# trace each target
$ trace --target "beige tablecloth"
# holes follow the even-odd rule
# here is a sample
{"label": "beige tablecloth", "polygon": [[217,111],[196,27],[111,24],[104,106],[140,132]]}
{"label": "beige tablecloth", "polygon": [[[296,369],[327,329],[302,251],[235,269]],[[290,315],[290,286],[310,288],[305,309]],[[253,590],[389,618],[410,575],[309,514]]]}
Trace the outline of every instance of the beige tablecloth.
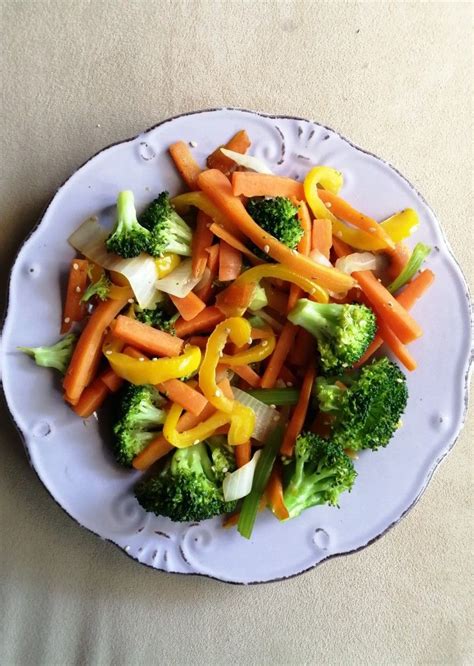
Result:
{"label": "beige tablecloth", "polygon": [[[316,118],[396,165],[423,192],[443,224],[451,244],[473,287],[471,59],[472,4],[467,3],[382,3],[207,1],[59,0],[55,2],[2,0],[1,219],[0,232],[1,302],[3,306],[9,264],[52,193],[77,166],[103,146],[126,138],[170,115],[189,110],[227,105]],[[54,504],[28,466],[19,438],[3,406],[1,414],[0,662],[4,664],[384,664],[473,664],[471,634],[472,556],[472,418],[420,502],[400,525],[366,551],[330,562],[288,582],[245,588],[198,578],[166,575],[139,566],[114,548],[81,529]]]}

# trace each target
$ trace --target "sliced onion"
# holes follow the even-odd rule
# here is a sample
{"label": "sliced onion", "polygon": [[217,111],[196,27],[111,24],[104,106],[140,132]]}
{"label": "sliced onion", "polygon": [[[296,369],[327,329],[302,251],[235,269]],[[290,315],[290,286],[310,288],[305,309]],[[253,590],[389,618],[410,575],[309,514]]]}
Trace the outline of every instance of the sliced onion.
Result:
{"label": "sliced onion", "polygon": [[344,273],[349,275],[356,271],[373,270],[377,270],[379,267],[379,258],[372,253],[368,252],[356,253],[358,252],[340,258],[336,261],[335,268]]}
{"label": "sliced onion", "polygon": [[265,404],[259,400],[253,397],[246,392],[232,386],[232,388],[235,398],[242,404],[251,408],[255,414],[255,426],[251,437],[260,442],[265,442],[270,434],[274,429],[281,417],[274,407]]}
{"label": "sliced onion", "polygon": [[108,252],[104,244],[110,233],[99,224],[97,217],[90,217],[68,239],[69,243],[91,261],[108,270],[117,272],[126,277],[140,307],[145,308],[152,307],[158,297],[156,286],[156,267],[154,259],[145,253],[131,259],[124,259],[113,253]]}
{"label": "sliced onion", "polygon": [[238,165],[258,173],[273,175],[273,172],[262,161],[257,158],[253,156],[232,151],[225,148],[220,148],[221,152],[227,157],[234,161]]}
{"label": "sliced onion", "polygon": [[225,501],[234,501],[242,498],[249,494],[251,490],[256,466],[261,453],[261,451],[257,450],[250,461],[235,471],[229,474],[227,474],[223,481],[223,493]]}
{"label": "sliced onion", "polygon": [[310,253],[310,258],[316,263],[332,268],[332,264],[331,263],[319,250],[315,249],[313,249]]}
{"label": "sliced onion", "polygon": [[180,263],[174,270],[165,277],[155,281],[155,287],[159,290],[177,297],[183,298],[189,294],[200,281],[202,277],[193,277],[192,270],[192,259],[188,258]]}

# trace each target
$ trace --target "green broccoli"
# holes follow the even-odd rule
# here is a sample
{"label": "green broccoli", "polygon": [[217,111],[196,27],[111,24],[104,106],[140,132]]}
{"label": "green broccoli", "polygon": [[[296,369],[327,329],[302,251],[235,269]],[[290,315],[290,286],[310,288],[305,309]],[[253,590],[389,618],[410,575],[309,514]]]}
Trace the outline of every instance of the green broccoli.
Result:
{"label": "green broccoli", "polygon": [[91,282],[86,289],[80,302],[85,302],[89,301],[92,297],[96,296],[103,301],[107,299],[111,286],[111,282],[104,271],[99,279],[95,282]]}
{"label": "green broccoli", "polygon": [[175,333],[174,325],[179,316],[177,312],[171,314],[164,308],[157,306],[153,309],[143,309],[135,306],[135,315],[137,320],[148,325],[162,330],[174,335]]}
{"label": "green broccoli", "polygon": [[58,370],[63,374],[65,374],[73,352],[77,337],[75,334],[68,334],[52,346],[28,347],[18,347],[18,350],[23,352],[34,359],[35,363],[39,366],[46,367],[50,367]]}
{"label": "green broccoli", "polygon": [[130,191],[123,191],[119,193],[117,201],[117,216],[115,228],[106,241],[106,247],[109,252],[114,252],[124,258],[130,258],[138,256],[142,252],[146,252],[149,244],[151,235],[149,231],[138,223],[134,201],[134,194]]}
{"label": "green broccoli", "polygon": [[145,510],[167,517],[176,522],[200,521],[233,511],[236,506],[236,502],[225,502],[223,497],[222,484],[216,477],[208,448],[203,442],[186,448],[177,449],[165,463],[161,470],[157,475],[141,481],[136,487],[135,492],[137,500]]}
{"label": "green broccoli", "polygon": [[153,256],[160,257],[167,253],[172,253],[184,256],[191,256],[192,252],[191,246],[192,242],[192,230],[173,208],[167,191],[160,194],[147,208],[140,216],[139,220],[141,225],[147,229],[150,234],[147,252]]}
{"label": "green broccoli", "polygon": [[166,413],[161,407],[165,401],[158,391],[153,386],[144,385],[138,386],[127,384],[119,396],[117,406],[117,416],[113,428],[114,437],[113,444],[114,451],[117,461],[124,466],[130,466],[134,457],[143,450],[148,443],[156,436],[166,417]]}
{"label": "green broccoli", "polygon": [[[273,236],[282,243],[291,249],[296,248],[304,233],[297,215],[297,208],[288,198],[284,197],[264,198],[256,197],[249,199],[247,206],[247,211],[256,223],[265,231]],[[255,251],[262,257],[262,252],[257,248]],[[268,261],[268,255],[263,255]]]}
{"label": "green broccoli", "polygon": [[352,383],[347,376],[339,380],[335,378],[318,377],[313,387],[313,398],[314,404],[320,411],[328,413],[336,413],[340,408],[343,397],[346,390],[342,385],[343,383],[346,387],[348,383]]}
{"label": "green broccoli", "polygon": [[313,433],[306,432],[297,437],[295,448],[295,459],[285,470],[284,502],[289,514],[289,518],[294,518],[306,509],[316,505],[327,504],[337,506],[339,497],[342,492],[351,490],[357,475],[351,460],[345,453],[341,446],[334,442],[323,438]]}
{"label": "green broccoli", "polygon": [[406,378],[398,366],[387,358],[383,357],[362,368],[358,377],[350,383],[345,377],[346,390],[335,391],[331,394],[330,384],[321,379],[317,381],[316,395],[320,400],[320,410],[331,411],[335,416],[331,437],[335,442],[345,449],[360,450],[369,448],[373,450],[387,445],[399,425],[400,418],[406,407],[408,396]]}
{"label": "green broccoli", "polygon": [[211,451],[212,469],[215,477],[217,481],[222,482],[228,472],[233,472],[236,468],[235,455],[232,447],[227,444],[227,437],[223,435],[216,435],[208,438],[206,442]]}
{"label": "green broccoli", "polygon": [[376,317],[370,308],[360,304],[319,304],[304,298],[299,300],[288,315],[288,319],[294,324],[301,326],[317,339],[322,368],[325,372],[338,373],[354,365],[362,356],[374,338],[376,331]]}

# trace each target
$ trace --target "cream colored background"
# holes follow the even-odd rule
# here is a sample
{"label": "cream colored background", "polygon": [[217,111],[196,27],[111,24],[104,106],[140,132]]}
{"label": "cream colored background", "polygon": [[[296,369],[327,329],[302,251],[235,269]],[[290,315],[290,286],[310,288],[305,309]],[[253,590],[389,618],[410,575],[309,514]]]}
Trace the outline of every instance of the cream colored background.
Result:
{"label": "cream colored background", "polygon": [[[472,5],[465,3],[377,3],[226,1],[97,1],[15,2],[2,0],[2,139],[0,257],[3,302],[9,266],[22,240],[59,184],[80,164],[103,146],[130,136],[168,116],[188,110],[227,105],[316,118],[396,165],[425,195],[438,216],[472,286],[472,51],[471,47]],[[472,418],[416,508],[385,538],[359,554],[329,562],[304,576],[281,583],[245,588],[202,579],[163,575],[137,565],[111,546],[82,530],[54,504],[28,466],[19,438],[2,406],[0,483],[1,545],[0,661],[4,664],[409,664],[473,664],[471,609],[472,568]]]}

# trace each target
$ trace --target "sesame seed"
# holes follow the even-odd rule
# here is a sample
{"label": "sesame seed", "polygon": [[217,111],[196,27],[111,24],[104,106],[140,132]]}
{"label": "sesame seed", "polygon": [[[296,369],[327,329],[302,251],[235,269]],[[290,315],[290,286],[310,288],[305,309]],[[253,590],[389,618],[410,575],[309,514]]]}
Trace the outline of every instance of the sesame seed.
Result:
{"label": "sesame seed", "polygon": [[145,358],[144,357],[140,357],[137,359],[141,362],[144,362],[145,360]]}
{"label": "sesame seed", "polygon": [[218,398],[222,396],[222,391],[218,388],[217,388],[214,394],[214,396]]}
{"label": "sesame seed", "polygon": [[159,359],[157,357],[153,357],[152,360],[152,361],[156,361]]}
{"label": "sesame seed", "polygon": [[326,202],[325,204],[327,208],[331,208],[332,207],[332,203],[330,202]]}
{"label": "sesame seed", "polygon": [[295,255],[297,254],[297,250],[295,249],[293,249],[292,248],[291,253]]}
{"label": "sesame seed", "polygon": [[193,445],[195,445],[199,444],[199,441],[201,440],[197,439],[195,441],[194,439]]}
{"label": "sesame seed", "polygon": [[342,238],[342,232],[340,231],[338,231],[337,230],[336,235],[338,238]]}
{"label": "sesame seed", "polygon": [[224,331],[226,335],[229,335],[231,331],[230,328],[225,328],[225,331]]}
{"label": "sesame seed", "polygon": [[269,252],[270,248],[268,244],[266,244],[263,249],[263,250],[267,255]]}
{"label": "sesame seed", "polygon": [[80,294],[81,290],[80,286],[76,286],[75,290],[78,294],[79,292]]}
{"label": "sesame seed", "polygon": [[110,350],[108,350],[104,353],[107,355],[111,355],[112,353],[112,351]]}
{"label": "sesame seed", "polygon": [[219,357],[222,358],[224,355],[223,351],[221,350],[219,353]]}
{"label": "sesame seed", "polygon": [[222,470],[223,473],[227,473],[228,472],[228,468],[226,467],[225,466]]}
{"label": "sesame seed", "polygon": [[129,304],[133,304],[134,303],[134,299],[133,298],[129,298],[128,301]]}
{"label": "sesame seed", "polygon": [[70,323],[71,319],[70,317],[65,317],[64,319],[64,323]]}
{"label": "sesame seed", "polygon": [[276,405],[274,404],[270,404],[269,406],[271,407],[269,408],[276,409]]}
{"label": "sesame seed", "polygon": [[73,264],[73,269],[76,270],[80,269],[79,268],[79,265],[76,263]]}
{"label": "sesame seed", "polygon": [[371,233],[375,233],[376,232],[376,228],[374,227],[370,227],[369,230]]}
{"label": "sesame seed", "polygon": [[262,347],[264,347],[268,346],[268,342],[267,340],[263,340],[261,344]]}
{"label": "sesame seed", "polygon": [[390,302],[387,303],[388,307],[392,308],[393,306],[394,305]]}

